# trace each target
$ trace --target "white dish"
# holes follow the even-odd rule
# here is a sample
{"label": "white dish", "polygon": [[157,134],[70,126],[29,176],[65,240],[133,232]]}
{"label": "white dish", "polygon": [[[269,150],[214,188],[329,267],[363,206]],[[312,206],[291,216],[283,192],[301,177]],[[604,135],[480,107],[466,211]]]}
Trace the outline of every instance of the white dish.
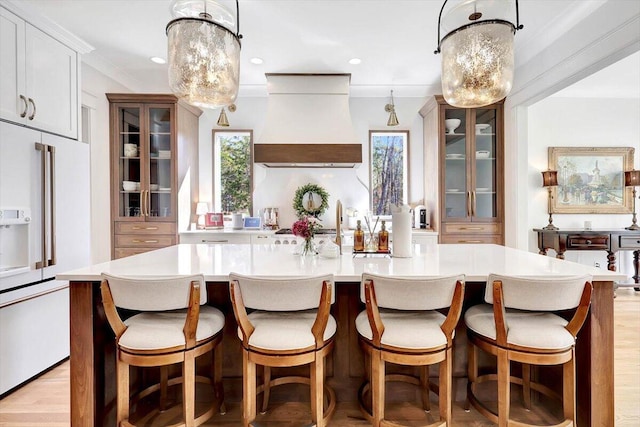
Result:
{"label": "white dish", "polygon": [[482,150],[480,151],[476,151],[476,158],[485,159],[490,157],[490,153],[491,152]]}
{"label": "white dish", "polygon": [[489,189],[491,188],[484,187],[479,187],[475,190],[483,192],[491,190]]}
{"label": "white dish", "polygon": [[136,184],[138,185],[140,184],[135,182],[129,181],[123,181],[122,186],[124,191],[134,191],[138,188],[136,188]]}
{"label": "white dish", "polygon": [[171,151],[169,150],[158,150],[158,157],[161,158],[170,158],[171,156]]}
{"label": "white dish", "polygon": [[164,191],[169,191],[172,189],[169,187],[159,187],[159,190]]}
{"label": "white dish", "polygon": [[459,127],[461,123],[461,119],[446,119],[445,122],[446,133],[449,134],[453,134],[458,127]]}
{"label": "white dish", "polygon": [[461,190],[459,189],[455,189],[451,188],[453,189],[448,189],[445,191],[450,192],[461,192]]}
{"label": "white dish", "polygon": [[476,131],[479,132],[484,130],[490,127],[490,125],[488,124],[476,124],[475,127],[476,127]]}
{"label": "white dish", "polygon": [[464,154],[448,154],[447,153],[446,158],[464,158]]}

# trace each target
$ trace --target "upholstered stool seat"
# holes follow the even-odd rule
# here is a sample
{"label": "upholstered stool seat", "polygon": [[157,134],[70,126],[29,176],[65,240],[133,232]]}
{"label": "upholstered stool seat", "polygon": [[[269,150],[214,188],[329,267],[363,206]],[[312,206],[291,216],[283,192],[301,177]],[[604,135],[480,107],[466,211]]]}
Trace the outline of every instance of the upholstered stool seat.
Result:
{"label": "upholstered stool seat", "polygon": [[[436,311],[403,311],[380,309],[380,317],[385,327],[385,331],[381,338],[381,346],[390,349],[422,350],[447,346],[447,338],[440,327],[447,317]],[[369,340],[373,340],[373,335],[366,310],[358,314],[355,322],[357,332],[363,337]]]}
{"label": "upholstered stool seat", "polygon": [[[440,419],[431,425],[445,426],[451,423],[452,346],[455,328],[461,315],[464,292],[463,275],[422,279],[403,279],[364,273],[361,282],[361,299],[367,308],[356,317],[355,325],[367,360],[367,374],[369,381],[362,386],[359,393],[360,406],[366,418],[376,427],[383,425],[401,426],[398,422],[385,420],[385,387],[387,381],[399,381],[418,385],[421,391],[423,409],[430,411],[429,392],[433,391],[438,394]],[[420,367],[419,378],[411,375],[399,374],[385,375],[385,362],[403,365]],[[429,383],[428,366],[439,363],[439,385]],[[370,389],[371,403],[366,402],[365,396]],[[449,309],[446,316],[436,310]]]}
{"label": "upholstered stool seat", "polygon": [[[531,425],[510,419],[510,384],[523,385],[524,408],[531,409],[531,389],[563,401],[564,419],[553,426],[575,426],[575,349],[576,337],[586,318],[589,308],[592,288],[589,276],[532,279],[497,275],[489,275],[485,293],[485,303],[469,308],[464,315],[468,338],[468,370],[467,407],[471,405],[487,418],[501,427]],[[531,365],[563,365],[562,394],[531,380]],[[492,410],[476,397],[476,385],[489,381],[498,381],[498,413]],[[497,360],[497,373],[478,375],[478,349],[495,356]],[[522,379],[511,375],[511,362],[522,363]],[[566,310],[575,310],[569,321],[554,312],[562,311],[566,314]]]}
{"label": "upholstered stool seat", "polygon": [[[509,347],[524,347],[543,350],[563,350],[572,347],[575,343],[575,339],[566,329],[568,321],[558,315],[547,312],[535,312],[512,309],[505,309],[505,318],[509,327],[507,333],[507,343]],[[494,320],[493,305],[481,304],[470,308],[463,316],[467,327],[475,333],[491,340],[496,340],[496,329]]]}
{"label": "upholstered stool seat", "polygon": [[[292,383],[309,384],[312,423],[319,427],[327,425],[335,409],[335,393],[324,382],[325,359],[333,349],[337,324],[330,312],[330,308],[335,299],[332,275],[289,279],[272,279],[244,276],[231,273],[230,278],[230,293],[235,316],[238,324],[238,336],[242,342],[243,354],[243,426],[250,426],[256,417],[256,395],[262,393],[262,413],[267,411],[271,387]],[[271,367],[292,367],[310,364],[310,377],[288,376],[271,379]],[[256,369],[258,365],[263,367],[263,384],[256,387]],[[328,402],[325,410],[325,397]]]}
{"label": "upholstered stool seat", "polygon": [[[254,348],[270,351],[312,351],[315,347],[315,339],[311,329],[317,316],[317,310],[306,310],[297,312],[274,312],[256,311],[251,313],[247,316],[255,329],[249,339],[249,345]],[[323,339],[328,342],[335,334],[337,325],[333,316],[329,315]],[[242,332],[239,327],[238,335],[242,340]]]}
{"label": "upholstered stool seat", "polygon": [[[198,426],[212,417],[217,411],[224,412],[224,395],[222,383],[222,332],[225,322],[224,314],[216,308],[204,305],[207,301],[203,275],[167,277],[155,279],[144,279],[103,274],[101,289],[105,314],[116,336],[117,354],[116,366],[117,374],[117,426],[132,426],[129,413],[130,405],[155,392],[160,393],[160,404],[152,416],[166,410],[167,390],[169,386],[182,384],[182,422],[172,426]],[[131,395],[129,375],[130,366],[145,367],[160,367],[160,383],[147,386]],[[211,384],[214,396],[207,409],[196,415],[196,386],[197,382]],[[197,375],[196,370],[196,357],[214,352],[213,362],[207,371],[210,375]],[[182,376],[170,379],[168,365],[182,363]],[[116,307],[141,312],[122,321]]]}

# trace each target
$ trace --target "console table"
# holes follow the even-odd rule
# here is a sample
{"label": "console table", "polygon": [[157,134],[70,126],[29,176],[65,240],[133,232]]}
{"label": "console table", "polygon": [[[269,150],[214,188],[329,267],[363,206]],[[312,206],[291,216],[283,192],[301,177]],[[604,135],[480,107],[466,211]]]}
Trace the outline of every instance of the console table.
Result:
{"label": "console table", "polygon": [[[633,251],[634,276],[632,277],[635,284],[640,283],[639,271],[640,267],[640,231],[623,229],[613,230],[604,230],[562,229],[556,230],[534,229],[538,237],[539,254],[546,255],[548,249],[553,249],[556,253],[556,258],[564,259],[564,252],[568,250],[600,250],[608,252],[608,270],[616,272],[616,252],[623,250]],[[640,291],[640,287],[635,287],[635,291]]]}

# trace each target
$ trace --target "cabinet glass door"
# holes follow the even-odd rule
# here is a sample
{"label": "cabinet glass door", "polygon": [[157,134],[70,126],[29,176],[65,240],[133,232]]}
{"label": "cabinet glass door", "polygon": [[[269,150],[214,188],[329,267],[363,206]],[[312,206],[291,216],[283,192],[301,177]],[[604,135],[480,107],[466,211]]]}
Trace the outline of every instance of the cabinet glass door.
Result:
{"label": "cabinet glass door", "polygon": [[466,133],[467,124],[466,115],[466,110],[462,109],[445,109],[445,143],[444,150],[445,159],[444,163],[445,199],[445,212],[444,214],[446,218],[466,218],[468,214],[467,166],[467,146],[469,142]]}
{"label": "cabinet glass door", "polygon": [[472,214],[474,218],[484,219],[497,217],[497,188],[496,151],[497,147],[496,140],[496,109],[477,109],[473,112],[475,115],[475,123],[474,136],[475,140],[474,183],[474,188],[472,191]]}
{"label": "cabinet glass door", "polygon": [[119,201],[118,216],[125,217],[141,216],[142,199],[141,180],[142,175],[141,171],[142,166],[140,145],[141,139],[140,123],[141,119],[141,108],[137,107],[126,107],[118,109],[119,139],[118,147],[119,167]]}
{"label": "cabinet glass door", "polygon": [[173,172],[172,161],[173,154],[171,141],[172,123],[171,119],[173,115],[172,107],[149,107],[148,112],[148,118],[149,140],[147,145],[149,164],[147,181],[148,187],[148,200],[149,206],[147,214],[151,217],[169,217],[174,214],[171,210],[172,203],[171,186],[173,181],[172,170]]}

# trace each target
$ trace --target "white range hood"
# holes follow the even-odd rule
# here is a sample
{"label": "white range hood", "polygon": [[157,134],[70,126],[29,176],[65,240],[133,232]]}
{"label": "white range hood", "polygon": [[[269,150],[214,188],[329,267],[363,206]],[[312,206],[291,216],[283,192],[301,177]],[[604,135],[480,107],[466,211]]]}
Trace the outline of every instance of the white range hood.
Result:
{"label": "white range hood", "polygon": [[352,167],[362,162],[362,145],[357,139],[352,125],[349,107],[349,90],[350,74],[266,74],[268,98],[265,126],[254,147],[255,162],[270,167]]}

